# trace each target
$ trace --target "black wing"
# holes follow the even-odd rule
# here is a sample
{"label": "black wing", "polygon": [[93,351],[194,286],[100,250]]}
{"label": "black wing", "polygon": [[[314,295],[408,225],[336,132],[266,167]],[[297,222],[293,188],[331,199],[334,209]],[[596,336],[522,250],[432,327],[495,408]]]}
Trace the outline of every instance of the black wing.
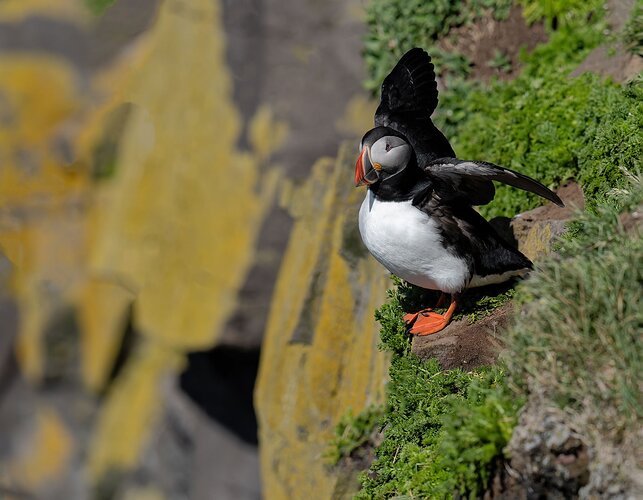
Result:
{"label": "black wing", "polygon": [[405,135],[414,149],[420,165],[439,157],[456,156],[448,141],[432,122],[430,117],[438,103],[438,92],[435,72],[430,56],[421,48],[414,48],[407,52],[384,80],[382,87],[381,100],[375,114],[375,125],[389,127]]}
{"label": "black wing", "polygon": [[441,158],[431,162],[424,166],[425,172],[431,177],[440,181],[439,185],[443,188],[441,194],[448,198],[464,198],[472,205],[481,205],[490,202],[495,194],[495,190],[491,181],[498,181],[538,195],[553,202],[557,205],[563,207],[563,202],[555,193],[539,182],[529,177],[514,171],[488,162],[460,160],[453,158]]}
{"label": "black wing", "polygon": [[402,57],[392,71],[383,81],[381,95],[381,102],[375,114],[375,126],[388,126],[391,120],[392,115],[404,115],[409,119],[418,119],[429,118],[438,104],[438,94],[436,77],[431,59],[427,52],[419,48],[413,48]]}

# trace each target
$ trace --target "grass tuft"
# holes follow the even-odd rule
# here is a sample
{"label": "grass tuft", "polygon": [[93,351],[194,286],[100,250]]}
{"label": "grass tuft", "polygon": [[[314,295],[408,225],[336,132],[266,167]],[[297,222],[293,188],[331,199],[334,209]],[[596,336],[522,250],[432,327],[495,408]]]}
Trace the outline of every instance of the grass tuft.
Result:
{"label": "grass tuft", "polygon": [[[602,422],[614,431],[625,428],[643,416],[643,405],[639,388],[640,373],[643,369],[641,290],[643,279],[643,239],[638,231],[627,232],[623,229],[620,215],[643,205],[643,186],[638,180],[634,186],[611,194],[609,203],[599,204],[592,213],[583,214],[574,224],[571,233],[559,247],[560,258],[546,262],[526,287],[520,289],[518,300],[524,307],[516,325],[507,335],[508,364],[514,381],[523,391],[544,394],[561,407],[590,414],[597,425]],[[605,419],[604,411],[608,408],[616,411],[613,418]]]}

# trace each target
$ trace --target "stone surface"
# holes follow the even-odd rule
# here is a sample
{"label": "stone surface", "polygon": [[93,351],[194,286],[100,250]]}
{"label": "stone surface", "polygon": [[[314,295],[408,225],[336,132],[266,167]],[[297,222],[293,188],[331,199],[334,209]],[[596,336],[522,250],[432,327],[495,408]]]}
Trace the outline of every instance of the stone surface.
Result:
{"label": "stone surface", "polygon": [[350,481],[325,463],[324,456],[340,417],[350,409],[356,414],[369,405],[382,401],[388,365],[386,355],[378,349],[378,327],[372,313],[385,299],[385,291],[389,283],[386,271],[372,259],[362,244],[355,221],[364,194],[363,189],[355,189],[352,180],[354,165],[353,143],[341,148],[337,160],[321,160],[315,165],[311,178],[284,199],[296,222],[284,257],[273,299],[262,354],[255,400],[258,417],[262,479],[267,499],[332,498],[335,491],[341,491]]}
{"label": "stone surface", "polygon": [[517,241],[519,250],[533,261],[535,261],[551,252],[552,244],[565,230],[565,225],[576,213],[584,208],[584,199],[580,186],[573,181],[564,185],[556,191],[565,204],[565,207],[558,207],[552,203],[548,203],[540,207],[518,215],[512,219],[510,224],[513,241]]}
{"label": "stone surface", "polygon": [[579,489],[588,483],[590,475],[589,469],[590,457],[588,447],[582,436],[575,432],[568,422],[568,416],[562,410],[549,407],[535,407],[533,403],[524,408],[505,452],[512,458],[500,468],[491,485],[487,498],[508,499],[516,499],[547,498],[556,499],[577,498]]}
{"label": "stone surface", "polygon": [[[293,218],[276,200],[292,190],[286,178],[305,179],[319,156],[335,153],[340,139],[356,136],[352,118],[365,115],[352,98],[362,90],[360,1],[272,0],[117,0],[99,19],[88,13],[85,0],[8,0],[0,5],[0,365],[0,497],[8,488],[37,498],[73,500],[113,494],[123,498],[214,498],[255,499],[261,495],[252,391],[270,299]],[[368,302],[368,321],[377,301]],[[237,361],[240,370],[222,373]],[[171,402],[187,395],[184,405]],[[306,321],[298,329],[305,336]]]}
{"label": "stone surface", "polygon": [[508,304],[499,308],[489,315],[473,323],[466,319],[453,322],[440,332],[432,335],[412,338],[412,353],[423,359],[436,358],[444,369],[460,368],[466,370],[472,369],[476,367],[495,363],[502,348],[501,333],[510,323],[513,311],[512,305]]}
{"label": "stone surface", "polygon": [[[620,42],[616,42],[610,45],[603,45],[593,50],[571,75],[576,76],[586,72],[591,72],[610,78],[619,83],[623,83],[636,77],[643,69],[643,57],[626,51]],[[608,23],[612,32],[617,33],[622,30],[630,16],[636,0],[609,0],[606,4]]]}

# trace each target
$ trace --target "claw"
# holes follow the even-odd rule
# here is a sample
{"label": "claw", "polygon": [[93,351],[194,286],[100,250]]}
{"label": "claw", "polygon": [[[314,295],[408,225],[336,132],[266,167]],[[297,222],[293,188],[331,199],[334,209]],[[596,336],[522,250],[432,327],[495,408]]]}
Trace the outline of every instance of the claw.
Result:
{"label": "claw", "polygon": [[411,325],[416,321],[418,316],[422,311],[414,313],[408,313],[403,316],[404,321],[407,325]]}

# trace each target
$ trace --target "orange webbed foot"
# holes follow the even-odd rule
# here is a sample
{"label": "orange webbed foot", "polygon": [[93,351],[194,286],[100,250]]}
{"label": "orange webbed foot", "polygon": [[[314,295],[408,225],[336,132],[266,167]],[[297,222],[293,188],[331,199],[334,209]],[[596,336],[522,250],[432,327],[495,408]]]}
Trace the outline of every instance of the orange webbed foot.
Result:
{"label": "orange webbed foot", "polygon": [[[433,334],[438,332],[445,328],[449,323],[457,305],[455,294],[451,300],[448,310],[443,314],[439,314],[431,311],[431,309],[426,309],[414,314],[406,314],[404,318],[408,325],[411,327],[409,331],[412,335],[423,336]],[[439,302],[442,302],[442,296],[441,298]]]}
{"label": "orange webbed foot", "polygon": [[[413,325],[416,321],[420,314],[426,315],[434,309],[431,308],[427,308],[415,313],[408,313],[403,316],[404,322],[408,325]],[[441,294],[437,302],[435,307],[437,308],[441,307],[445,304],[447,297],[446,293],[441,293]]]}
{"label": "orange webbed foot", "polygon": [[403,318],[404,322],[408,325],[412,325],[417,319],[419,314],[426,311],[427,313],[431,309],[427,309],[422,311],[414,313],[410,313],[404,314]]}

